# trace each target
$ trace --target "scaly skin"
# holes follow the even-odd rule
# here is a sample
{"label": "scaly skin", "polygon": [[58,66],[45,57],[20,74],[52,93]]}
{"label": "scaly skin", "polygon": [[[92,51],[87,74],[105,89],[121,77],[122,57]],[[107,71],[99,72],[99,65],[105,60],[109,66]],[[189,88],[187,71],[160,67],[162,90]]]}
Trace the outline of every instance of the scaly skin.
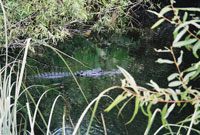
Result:
{"label": "scaly skin", "polygon": [[[74,75],[84,77],[99,77],[110,74],[121,74],[121,71],[119,70],[105,71],[100,68],[96,68],[96,69],[89,70],[77,72],[74,73]],[[72,76],[72,74],[67,72],[50,72],[52,73],[48,72],[50,73],[45,73],[33,76],[32,78],[50,79],[54,79],[66,77]]]}

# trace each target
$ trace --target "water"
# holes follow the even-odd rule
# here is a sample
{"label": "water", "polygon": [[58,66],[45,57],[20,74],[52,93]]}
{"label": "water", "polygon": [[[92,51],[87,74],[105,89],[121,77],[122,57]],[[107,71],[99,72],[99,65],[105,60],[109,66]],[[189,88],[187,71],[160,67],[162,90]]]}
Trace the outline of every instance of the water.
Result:
{"label": "water", "polygon": [[[148,82],[152,79],[163,87],[167,87],[167,82],[166,77],[170,71],[171,67],[167,65],[161,65],[154,62],[159,56],[152,50],[157,46],[152,40],[146,39],[142,39],[134,40],[125,36],[118,37],[118,39],[116,34],[115,36],[109,38],[105,41],[101,43],[96,43],[83,37],[75,37],[71,40],[60,44],[57,48],[76,59],[82,62],[82,64],[68,57],[63,57],[73,72],[101,67],[103,69],[109,71],[117,68],[117,65],[124,68],[126,70],[134,77],[138,85],[145,87]],[[72,119],[73,124],[75,125],[84,109],[86,108],[87,104],[76,83],[72,77],[65,77],[67,78],[53,79],[45,79],[29,80],[31,84],[41,84],[55,89],[52,91],[48,92],[42,101],[40,108],[45,118],[48,118],[50,109],[55,98],[58,94],[62,94],[65,100],[61,98],[58,101],[54,110],[54,114],[52,119],[51,130],[55,131],[62,127],[62,120],[63,108],[66,102],[71,109],[67,106],[66,127],[66,133],[71,134],[72,132],[72,126],[68,119]],[[134,135],[142,135],[144,132],[147,124],[148,118],[141,113],[137,115],[135,120],[129,125],[125,126],[125,123],[131,118],[134,108],[134,102],[129,103],[122,114],[124,115],[117,118],[118,111],[115,107],[110,113],[105,113],[104,110],[112,101],[108,98],[103,98],[100,102],[96,115],[97,119],[101,121],[100,112],[104,115],[108,135],[123,135],[127,134]],[[85,94],[89,102],[93,100],[102,91],[112,86],[120,86],[121,84],[120,79],[124,79],[123,75],[117,74],[115,75],[108,75],[97,78],[77,77],[77,80]],[[28,64],[32,65],[32,69],[34,69],[35,73],[31,72],[28,68],[28,74],[35,75],[33,74],[48,72],[69,72],[69,70],[61,59],[57,55],[57,54],[48,48],[44,48],[41,53],[42,57],[34,57],[34,59],[30,58]],[[93,135],[99,135],[104,134],[103,126],[94,119],[90,134]],[[82,135],[86,132],[91,114],[90,110],[81,124],[80,134]],[[34,97],[38,97],[48,88],[33,88],[31,91]],[[156,120],[152,127],[151,133],[155,132],[155,130],[161,126],[161,120]],[[114,98],[123,91],[121,90],[114,90],[107,94]],[[38,123],[42,125],[42,123],[38,116]],[[55,135],[62,135],[60,131]]]}

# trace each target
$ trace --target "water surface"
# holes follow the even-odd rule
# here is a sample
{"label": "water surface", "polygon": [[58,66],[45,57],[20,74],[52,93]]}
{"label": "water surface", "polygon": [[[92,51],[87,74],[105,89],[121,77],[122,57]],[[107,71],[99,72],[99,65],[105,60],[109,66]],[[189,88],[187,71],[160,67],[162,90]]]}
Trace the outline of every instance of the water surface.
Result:
{"label": "water surface", "polygon": [[[75,37],[72,39],[60,44],[58,49],[66,53],[72,57],[82,62],[82,64],[68,57],[63,57],[73,72],[101,67],[103,69],[107,71],[117,69],[117,65],[124,68],[126,70],[134,77],[138,85],[145,87],[148,82],[152,79],[163,87],[167,87],[167,82],[166,78],[170,69],[169,65],[161,65],[154,62],[159,57],[153,49],[157,46],[153,40],[145,39],[140,39],[136,40],[129,37],[115,35],[100,43],[97,43],[84,37]],[[72,127],[69,121],[70,118],[75,125],[87,104],[76,83],[72,77],[65,77],[67,78],[53,79],[43,79],[31,80],[31,84],[40,84],[55,88],[55,90],[48,93],[45,97],[40,107],[46,117],[50,116],[48,112],[50,109],[54,98],[60,93],[64,96],[71,107],[71,111],[67,107],[67,114],[71,116],[66,118],[66,132],[71,135],[72,131]],[[101,122],[100,112],[104,115],[107,131],[109,135],[121,135],[125,134],[136,135],[141,135],[144,133],[147,123],[148,118],[141,113],[137,115],[136,119],[129,125],[125,126],[125,123],[131,118],[134,108],[134,102],[132,102],[124,109],[123,116],[117,117],[118,110],[115,107],[110,113],[105,113],[104,110],[112,101],[108,98],[101,99],[101,101],[97,111],[97,117]],[[107,88],[114,86],[120,86],[121,84],[120,79],[124,79],[123,75],[116,74],[118,75],[108,75],[97,78],[81,77],[76,77],[89,102],[93,100],[98,94]],[[69,72],[69,70],[64,63],[58,56],[56,53],[49,49],[45,48],[41,57],[37,57],[29,60],[29,64],[33,66],[35,73],[29,73],[34,74],[48,72]],[[54,113],[52,123],[52,132],[62,127],[62,122],[63,106],[66,105],[64,101],[60,99],[57,103]],[[103,125],[94,120],[91,131],[91,135],[99,135],[104,134]],[[86,132],[91,114],[90,111],[81,125],[80,134],[84,134]],[[123,91],[119,90],[114,90],[108,94],[113,98],[114,98]],[[153,124],[151,132],[155,131],[161,124],[160,119]],[[39,96],[45,89],[38,88],[34,94],[35,96]],[[56,134],[60,135],[63,134],[59,132]]]}

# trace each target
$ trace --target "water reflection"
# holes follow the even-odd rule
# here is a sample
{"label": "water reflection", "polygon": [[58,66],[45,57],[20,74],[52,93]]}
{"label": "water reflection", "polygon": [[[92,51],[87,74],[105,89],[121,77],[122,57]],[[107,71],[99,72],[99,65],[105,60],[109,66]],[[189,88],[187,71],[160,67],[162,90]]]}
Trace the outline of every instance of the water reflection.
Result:
{"label": "water reflection", "polygon": [[[121,66],[133,75],[138,84],[144,86],[151,79],[161,82],[164,86],[167,80],[160,80],[166,77],[169,67],[165,65],[159,65],[154,62],[157,58],[153,51],[153,43],[140,40],[139,41],[125,40],[128,47],[119,44],[121,42],[114,43],[104,48],[99,47],[99,45],[82,37],[75,37],[71,41],[67,41],[59,45],[59,49],[85,64],[83,65],[67,57],[65,59],[73,72],[101,67],[103,69],[108,71],[110,70],[117,69],[117,65]],[[97,113],[97,117],[101,120],[99,115],[101,111],[104,114],[108,135],[137,134],[142,134],[145,130],[147,122],[147,118],[141,114],[141,115],[137,117],[133,123],[125,127],[124,123],[128,121],[132,115],[133,109],[133,104],[128,105],[123,113],[123,116],[117,117],[118,110],[115,109],[108,113],[104,113],[104,109],[111,103],[111,100],[106,98],[101,100]],[[68,77],[64,78],[51,80],[45,79],[41,79],[31,80],[32,84],[42,84],[48,86],[53,87],[65,96],[70,104],[72,109],[68,113],[71,117],[74,124],[75,124],[83,111],[87,105],[87,104],[77,85],[72,77]],[[89,101],[91,101],[103,90],[112,86],[121,85],[120,79],[123,78],[123,75],[115,74],[96,78],[76,77],[79,83]],[[35,65],[35,70],[40,73],[49,72],[69,72],[69,70],[58,56],[51,50],[45,48],[45,54],[43,57],[39,57],[34,60],[29,60],[29,65]],[[56,106],[52,122],[52,132],[62,127],[62,111],[64,104],[62,100],[59,101]],[[45,114],[46,119],[49,115],[48,110],[50,110],[52,101],[57,95],[52,91],[45,99],[41,105],[41,110],[45,108]],[[91,135],[97,135],[104,134],[103,126],[94,120],[91,131]],[[81,126],[80,133],[84,134],[87,129],[91,111],[85,118]],[[67,124],[66,127],[66,132],[71,135],[72,129],[71,125],[68,119],[66,119]],[[108,94],[114,97],[121,92],[120,90],[116,90]],[[161,122],[155,122],[158,124],[154,128],[160,127]],[[57,135],[61,135],[62,133],[58,131]],[[37,90],[41,92],[45,90]]]}

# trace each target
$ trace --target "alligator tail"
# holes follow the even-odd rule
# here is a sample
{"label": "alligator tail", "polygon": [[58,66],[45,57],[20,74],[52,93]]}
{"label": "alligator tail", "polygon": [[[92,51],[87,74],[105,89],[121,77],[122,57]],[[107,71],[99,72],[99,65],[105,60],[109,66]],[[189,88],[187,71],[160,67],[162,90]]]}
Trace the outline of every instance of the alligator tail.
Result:
{"label": "alligator tail", "polygon": [[48,72],[50,73],[45,73],[33,76],[32,78],[37,79],[35,78],[44,79],[54,79],[66,77],[71,76],[71,73],[65,72],[50,72],[52,73]]}

